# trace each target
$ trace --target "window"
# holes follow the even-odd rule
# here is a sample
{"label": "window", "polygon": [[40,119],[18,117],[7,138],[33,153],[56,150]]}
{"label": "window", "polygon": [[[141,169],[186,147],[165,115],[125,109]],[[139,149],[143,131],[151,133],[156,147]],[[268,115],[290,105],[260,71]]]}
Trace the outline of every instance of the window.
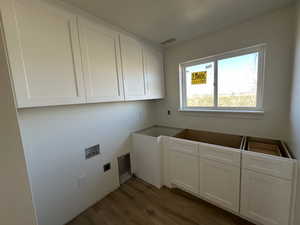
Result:
{"label": "window", "polygon": [[263,107],[262,103],[263,97],[263,72],[265,45],[257,46],[238,50],[214,56],[188,62],[180,64],[181,71],[180,75],[181,89],[181,110],[210,111],[226,111],[249,112],[263,112]]}

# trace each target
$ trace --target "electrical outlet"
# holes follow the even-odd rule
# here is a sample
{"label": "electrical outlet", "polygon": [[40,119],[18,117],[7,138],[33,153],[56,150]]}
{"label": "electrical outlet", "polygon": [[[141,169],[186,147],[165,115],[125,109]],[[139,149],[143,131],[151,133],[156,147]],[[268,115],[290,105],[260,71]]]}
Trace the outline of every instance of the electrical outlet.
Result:
{"label": "electrical outlet", "polygon": [[111,165],[112,164],[108,163],[104,165],[103,168],[104,172],[105,172],[111,169]]}
{"label": "electrical outlet", "polygon": [[89,159],[95,156],[100,154],[100,146],[99,144],[94,146],[93,146],[86,149],[85,150],[85,159]]}

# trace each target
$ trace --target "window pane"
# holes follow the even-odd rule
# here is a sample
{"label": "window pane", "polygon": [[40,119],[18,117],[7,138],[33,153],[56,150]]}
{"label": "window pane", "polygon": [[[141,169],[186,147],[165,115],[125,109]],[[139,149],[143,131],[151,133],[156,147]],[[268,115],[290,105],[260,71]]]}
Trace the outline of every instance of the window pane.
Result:
{"label": "window pane", "polygon": [[214,65],[213,61],[208,63],[202,64],[186,67],[186,85],[187,103],[186,103],[188,107],[210,107],[214,106]]}
{"label": "window pane", "polygon": [[257,82],[258,72],[258,64],[259,52],[225,59],[223,59],[218,61],[218,107],[256,107]]}

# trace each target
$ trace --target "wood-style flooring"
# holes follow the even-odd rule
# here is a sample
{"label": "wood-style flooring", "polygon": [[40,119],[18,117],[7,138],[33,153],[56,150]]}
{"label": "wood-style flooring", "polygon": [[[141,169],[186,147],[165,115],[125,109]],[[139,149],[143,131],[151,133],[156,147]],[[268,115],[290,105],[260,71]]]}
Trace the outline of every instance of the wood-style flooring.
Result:
{"label": "wood-style flooring", "polygon": [[73,220],[67,225],[253,225],[253,224],[197,198],[183,192],[179,190],[175,190],[166,188],[158,189],[136,178],[132,178],[115,191],[111,193],[103,199]]}

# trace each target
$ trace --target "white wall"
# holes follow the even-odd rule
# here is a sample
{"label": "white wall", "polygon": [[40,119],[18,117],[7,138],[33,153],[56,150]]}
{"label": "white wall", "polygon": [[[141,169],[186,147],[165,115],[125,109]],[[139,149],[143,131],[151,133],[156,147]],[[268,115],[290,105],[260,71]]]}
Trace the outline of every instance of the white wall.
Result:
{"label": "white wall", "polygon": [[[131,132],[154,125],[152,109],[152,103],[142,102],[129,102],[127,103],[115,103],[80,105],[27,109],[19,110],[20,126],[30,173],[33,195],[38,218],[39,225],[61,225],[74,217],[108,193],[118,187],[118,174],[116,160],[117,156],[121,155],[130,151],[129,140],[129,136]],[[84,155],[84,149],[95,144],[100,144],[101,152],[101,156],[97,156],[89,160],[85,160]],[[103,174],[103,170],[102,165],[107,162],[112,162],[112,169],[108,172]]]}
{"label": "white wall", "polygon": [[[131,132],[154,125],[155,112],[152,102],[137,102],[109,103],[35,108],[18,110],[20,127],[33,195],[34,204],[36,209],[39,225],[62,225],[69,221],[110,192],[117,188],[119,184],[117,165],[117,157],[130,151],[130,136]],[[130,36],[134,36],[119,28],[113,26],[81,10],[56,0],[46,0],[71,12],[96,21],[103,25]],[[101,155],[85,161],[84,149],[100,143]],[[112,162],[112,169],[105,173],[103,171],[103,163]]]}
{"label": "white wall", "polygon": [[[297,159],[300,159],[300,106],[299,102],[300,98],[300,3],[298,3],[297,8],[296,15],[297,15],[296,19],[297,23],[296,22],[295,44],[294,61],[292,86],[291,91],[291,98],[290,119],[289,123],[290,127],[290,133],[289,137],[290,137],[289,141],[290,147]],[[299,215],[300,209],[300,163],[297,164],[299,165],[297,195],[296,202],[295,225],[300,224],[300,213]]]}
{"label": "white wall", "polygon": [[1,39],[0,44],[0,100],[1,104],[0,117],[0,141],[1,145],[0,154],[0,220],[0,225],[34,225],[36,224],[30,189],[27,174],[23,148],[19,131],[18,122],[9,77],[9,73],[4,50],[3,44]]}
{"label": "white wall", "polygon": [[[167,99],[158,104],[158,115],[159,124],[185,128],[185,127],[199,129],[232,133],[249,135],[253,135],[269,137],[282,138],[286,136],[286,128],[289,104],[289,91],[291,75],[291,68],[293,41],[293,23],[294,11],[293,7],[278,10],[236,26],[231,27],[222,31],[172,46],[166,50],[166,71]],[[267,43],[265,83],[264,98],[265,115],[260,116],[255,116],[231,114],[209,113],[196,113],[178,112],[179,106],[179,92],[178,73],[179,63],[194,59],[213,55],[231,50],[247,47],[263,43]],[[167,115],[167,109],[171,109],[171,116]]]}

